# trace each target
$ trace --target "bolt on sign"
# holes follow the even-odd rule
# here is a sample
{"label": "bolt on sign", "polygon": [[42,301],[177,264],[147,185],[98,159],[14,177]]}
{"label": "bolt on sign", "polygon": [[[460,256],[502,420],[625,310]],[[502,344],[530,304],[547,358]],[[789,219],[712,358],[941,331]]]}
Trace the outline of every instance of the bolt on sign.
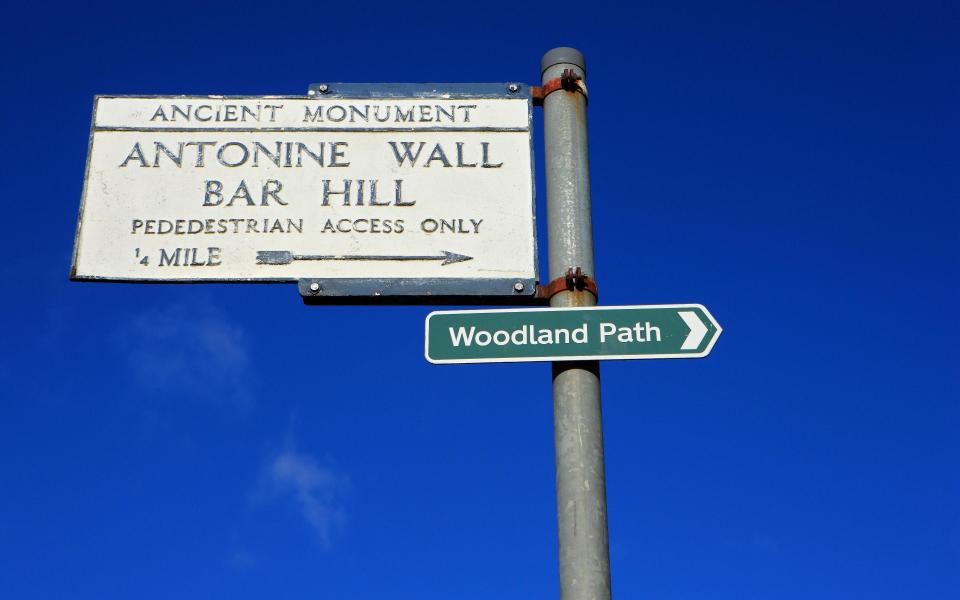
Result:
{"label": "bolt on sign", "polygon": [[314,84],[307,96],[228,97],[224,96],[97,96],[95,103],[87,166],[71,275],[76,280],[184,282],[261,282],[298,281],[304,296],[532,297],[537,281],[530,93],[526,85],[505,84]]}
{"label": "bolt on sign", "polygon": [[722,331],[721,327],[704,306],[697,304],[633,306],[455,311],[431,312],[426,321],[425,356],[432,363],[466,363],[672,358],[702,358],[709,354]]}

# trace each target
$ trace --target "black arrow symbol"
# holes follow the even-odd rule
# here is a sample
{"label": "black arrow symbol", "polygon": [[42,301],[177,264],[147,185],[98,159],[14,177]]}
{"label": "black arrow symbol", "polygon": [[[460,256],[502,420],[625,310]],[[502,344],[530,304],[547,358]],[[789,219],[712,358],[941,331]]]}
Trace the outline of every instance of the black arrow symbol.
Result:
{"label": "black arrow symbol", "polygon": [[441,265],[444,265],[471,260],[473,257],[442,250],[442,255],[433,256],[411,255],[300,255],[287,251],[258,251],[256,260],[257,264],[280,265],[285,265],[297,260],[312,261],[442,261]]}

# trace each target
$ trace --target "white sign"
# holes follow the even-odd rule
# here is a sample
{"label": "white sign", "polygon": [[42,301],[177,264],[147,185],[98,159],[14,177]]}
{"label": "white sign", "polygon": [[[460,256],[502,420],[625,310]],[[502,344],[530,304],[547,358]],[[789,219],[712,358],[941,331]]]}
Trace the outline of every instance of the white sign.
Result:
{"label": "white sign", "polygon": [[219,97],[97,97],[72,272],[73,279],[139,281],[293,281],[306,278],[354,278],[464,280],[533,280],[537,276],[529,93],[510,93],[504,84],[474,84],[469,94],[411,85],[405,94],[394,85],[385,93],[367,85],[364,93],[314,93],[310,96]]}

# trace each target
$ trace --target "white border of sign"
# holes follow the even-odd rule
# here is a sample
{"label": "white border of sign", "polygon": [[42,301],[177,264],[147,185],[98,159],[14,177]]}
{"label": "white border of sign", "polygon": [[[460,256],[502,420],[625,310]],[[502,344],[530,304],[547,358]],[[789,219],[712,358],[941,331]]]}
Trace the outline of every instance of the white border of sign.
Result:
{"label": "white border of sign", "polygon": [[[536,203],[536,182],[531,89],[525,83],[350,83],[312,84],[306,96],[290,95],[119,95],[107,94],[95,96],[81,198],[71,260],[70,279],[77,281],[102,281],[144,283],[270,283],[298,282],[301,294],[307,302],[335,304],[377,303],[433,304],[451,302],[501,304],[528,304],[533,302],[539,276]],[[452,99],[505,99],[526,102],[526,119],[522,129],[529,138],[530,166],[530,201],[532,252],[530,272],[518,277],[482,277],[478,276],[413,278],[393,277],[324,277],[321,270],[314,276],[296,278],[282,277],[165,278],[161,279],[78,274],[77,267],[90,172],[90,159],[95,133],[104,127],[98,125],[98,100],[117,99],[183,98],[300,100],[337,99],[408,99],[422,100],[435,98]],[[522,291],[517,291],[517,284],[522,284]]]}
{"label": "white border of sign", "polygon": [[[425,321],[424,358],[432,364],[459,364],[525,362],[558,362],[596,360],[674,359],[703,358],[709,354],[723,330],[717,321],[704,305],[696,303],[677,304],[612,306],[537,308],[433,311],[428,314]],[[627,355],[542,357],[497,358],[490,359],[433,359],[429,356],[430,320],[434,315],[443,314],[527,313],[536,312],[610,310],[668,309],[696,308],[701,310],[717,331],[703,351],[696,353],[687,353]]]}

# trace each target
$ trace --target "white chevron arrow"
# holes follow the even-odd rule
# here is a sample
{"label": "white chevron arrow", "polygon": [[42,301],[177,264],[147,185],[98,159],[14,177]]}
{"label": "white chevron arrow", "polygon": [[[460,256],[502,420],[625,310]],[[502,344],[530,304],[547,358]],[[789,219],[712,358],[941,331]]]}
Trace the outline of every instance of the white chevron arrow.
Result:
{"label": "white chevron arrow", "polygon": [[693,350],[697,349],[708,331],[708,329],[694,312],[690,311],[678,311],[678,315],[682,318],[686,325],[690,328],[690,332],[681,346],[681,350]]}

